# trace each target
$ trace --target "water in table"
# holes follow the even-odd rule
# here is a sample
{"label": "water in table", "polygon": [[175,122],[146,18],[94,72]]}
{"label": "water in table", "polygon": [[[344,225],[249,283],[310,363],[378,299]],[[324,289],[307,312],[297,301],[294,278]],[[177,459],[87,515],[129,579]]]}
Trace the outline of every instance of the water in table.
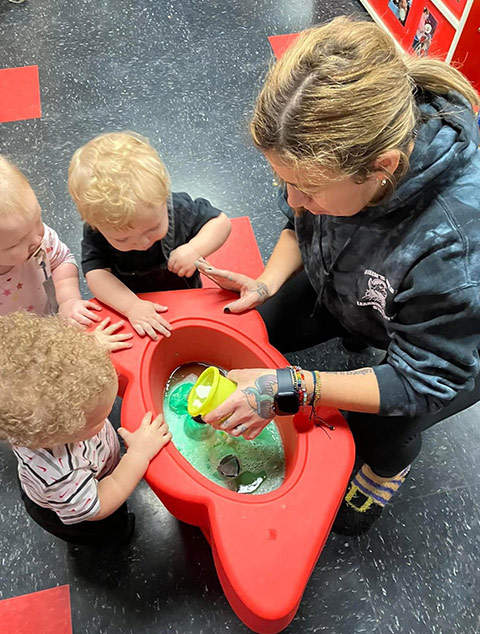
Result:
{"label": "water in table", "polygon": [[181,366],[174,371],[167,382],[164,398],[164,415],[173,437],[173,441],[177,449],[200,473],[220,486],[239,493],[261,494],[273,491],[281,485],[285,476],[285,458],[283,445],[280,434],[274,422],[269,423],[255,439],[247,441],[241,437],[233,437],[225,432],[216,430],[209,425],[196,422],[187,414],[187,398],[190,390],[198,377],[207,366],[200,362]]}

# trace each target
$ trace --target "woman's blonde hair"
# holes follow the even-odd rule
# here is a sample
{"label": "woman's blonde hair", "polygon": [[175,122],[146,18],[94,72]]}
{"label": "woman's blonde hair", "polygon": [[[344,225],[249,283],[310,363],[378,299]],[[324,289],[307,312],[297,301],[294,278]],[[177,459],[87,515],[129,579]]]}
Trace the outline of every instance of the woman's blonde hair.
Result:
{"label": "woman's blonde hair", "polygon": [[90,141],[75,152],[70,163],[68,183],[69,190],[82,218],[95,228],[103,228],[124,229],[133,227],[137,208],[139,204],[147,207],[164,202],[169,195],[170,183],[167,170],[153,147],[149,144],[148,140],[133,132],[117,132],[100,135]]}
{"label": "woman's blonde hair", "polygon": [[78,432],[86,426],[86,414],[94,409],[99,402],[101,394],[112,385],[116,378],[116,373],[106,351],[98,345],[94,337],[81,329],[62,320],[58,316],[43,317],[25,312],[16,312],[0,318],[0,438],[13,444],[32,448],[53,446],[61,438]]}
{"label": "woman's blonde hair", "polygon": [[27,179],[17,166],[12,163],[4,156],[0,154],[0,218],[20,214],[26,214],[25,195],[26,191],[31,188]]}
{"label": "woman's blonde hair", "polygon": [[[422,91],[439,94],[457,91],[473,105],[478,105],[478,95],[462,74],[442,61],[414,57],[399,51],[391,37],[373,22],[359,21],[346,17],[339,17],[326,24],[304,31],[271,69],[257,100],[250,127],[254,143],[263,152],[272,152],[294,169],[300,169],[314,182],[320,170],[327,170],[337,178],[352,176],[356,182],[363,182],[374,171],[384,171],[392,186],[408,170],[408,153],[420,115],[415,96]],[[374,165],[375,161],[389,150],[397,150],[400,161],[394,176]]]}

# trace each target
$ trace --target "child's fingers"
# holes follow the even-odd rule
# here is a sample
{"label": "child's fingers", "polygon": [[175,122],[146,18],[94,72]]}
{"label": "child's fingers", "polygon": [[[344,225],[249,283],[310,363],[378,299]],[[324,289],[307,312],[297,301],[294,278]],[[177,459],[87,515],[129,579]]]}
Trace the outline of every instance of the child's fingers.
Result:
{"label": "child's fingers", "polygon": [[153,341],[157,341],[158,340],[158,336],[155,331],[156,329],[155,327],[148,323],[143,323],[142,326],[145,332]]}
{"label": "child's fingers", "polygon": [[158,414],[152,422],[152,425],[159,427],[163,424],[167,424],[164,421],[163,415],[161,413],[159,414]]}
{"label": "child's fingers", "polygon": [[144,329],[141,324],[137,323],[138,324],[132,324],[133,327],[136,333],[141,337],[145,336],[146,333]]}
{"label": "child's fingers", "polygon": [[157,430],[161,435],[165,435],[169,433],[170,431],[166,423],[164,423],[160,425]]}
{"label": "child's fingers", "polygon": [[153,328],[159,333],[168,338],[171,334],[171,328],[170,324],[167,323],[169,322],[164,323],[160,320],[156,320],[152,325]]}
{"label": "child's fingers", "polygon": [[167,329],[169,332],[172,328],[171,324],[163,317],[157,313],[156,312],[155,316],[152,321],[152,325],[159,325],[166,329]]}
{"label": "child's fingers", "polygon": [[127,430],[124,428],[120,427],[117,431],[117,432],[124,441],[128,444],[128,439],[131,435],[131,433]]}
{"label": "child's fingers", "polygon": [[85,326],[90,326],[95,323],[96,323],[97,319],[95,321],[87,316],[85,316],[80,313],[78,315],[74,317],[74,320],[78,323]]}
{"label": "child's fingers", "polygon": [[[111,335],[120,329],[124,324],[124,320],[121,320],[121,321],[113,323],[105,329],[105,334],[110,335]],[[104,323],[103,321],[102,324]]]}
{"label": "child's fingers", "polygon": [[95,329],[95,332],[100,332],[104,331],[104,330],[110,321],[110,317],[106,317],[100,324],[99,323]]}
{"label": "child's fingers", "polygon": [[142,419],[140,426],[143,427],[149,427],[152,421],[153,415],[154,414],[150,411],[146,413]]}
{"label": "child's fingers", "polygon": [[156,303],[152,303],[154,308],[156,312],[164,312],[168,310],[168,307]]}
{"label": "child's fingers", "polygon": [[115,342],[126,341],[133,338],[133,333],[121,333],[123,334],[114,335],[110,335],[111,340]]}
{"label": "child's fingers", "polygon": [[177,274],[178,269],[178,265],[176,261],[171,258],[170,258],[167,263],[167,267],[170,272]]}
{"label": "child's fingers", "polygon": [[83,304],[78,310],[79,314],[83,316],[84,317],[88,318],[93,322],[100,322],[101,318],[89,309],[86,304]]}
{"label": "child's fingers", "polygon": [[94,310],[101,311],[102,309],[103,308],[91,301],[87,301],[85,305],[88,308]]}
{"label": "child's fingers", "polygon": [[133,347],[133,345],[134,344],[121,341],[117,342],[115,342],[109,345],[110,351],[114,352],[117,351],[125,349],[129,349]]}

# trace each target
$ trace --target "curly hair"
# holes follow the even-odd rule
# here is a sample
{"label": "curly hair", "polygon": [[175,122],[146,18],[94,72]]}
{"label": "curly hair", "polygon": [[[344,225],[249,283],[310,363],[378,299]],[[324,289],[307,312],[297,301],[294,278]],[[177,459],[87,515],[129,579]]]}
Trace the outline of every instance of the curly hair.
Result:
{"label": "curly hair", "polygon": [[44,317],[21,311],[0,318],[0,431],[0,438],[14,445],[36,448],[52,446],[58,438],[77,433],[86,426],[86,414],[95,408],[100,396],[116,379],[116,374],[107,352],[98,344],[92,335],[56,316]]}
{"label": "curly hair", "polygon": [[82,219],[95,228],[108,228],[121,230],[133,227],[138,205],[149,206],[164,202],[168,197],[170,190],[169,176],[165,166],[148,140],[133,132],[116,132],[99,135],[74,152],[69,168],[68,187]]}
{"label": "curly hair", "polygon": [[30,185],[27,179],[16,165],[12,163],[4,156],[0,154],[0,218],[21,213],[26,214],[25,201],[25,192]]}

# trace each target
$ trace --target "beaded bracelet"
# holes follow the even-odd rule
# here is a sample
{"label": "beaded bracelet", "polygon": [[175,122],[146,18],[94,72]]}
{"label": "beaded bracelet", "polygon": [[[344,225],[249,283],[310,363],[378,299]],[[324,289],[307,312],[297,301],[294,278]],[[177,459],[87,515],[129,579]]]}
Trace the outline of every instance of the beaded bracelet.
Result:
{"label": "beaded bracelet", "polygon": [[315,369],[314,374],[314,375],[316,379],[314,387],[313,404],[314,406],[320,401],[321,397],[321,375],[320,371],[316,370]]}
{"label": "beaded bracelet", "polygon": [[317,381],[316,375],[315,371],[311,371],[312,376],[313,380],[313,389],[311,397],[309,404],[309,406],[314,407],[315,398]]}
{"label": "beaded bracelet", "polygon": [[307,404],[308,396],[306,388],[305,376],[303,370],[298,366],[289,366],[292,372],[294,379],[294,385],[296,385],[296,390],[298,394],[299,398],[299,403],[302,407]]}

